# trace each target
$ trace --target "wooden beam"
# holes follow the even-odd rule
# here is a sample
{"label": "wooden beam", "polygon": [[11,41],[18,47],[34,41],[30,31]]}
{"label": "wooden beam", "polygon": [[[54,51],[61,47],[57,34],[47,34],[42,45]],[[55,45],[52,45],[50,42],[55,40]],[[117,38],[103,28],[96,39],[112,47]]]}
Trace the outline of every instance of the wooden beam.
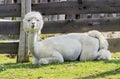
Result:
{"label": "wooden beam", "polygon": [[42,33],[62,33],[77,32],[85,32],[91,30],[98,30],[103,32],[106,31],[120,31],[120,19],[119,17],[115,18],[109,17],[110,18],[106,18],[92,19],[87,19],[73,20],[60,21],[56,21],[46,22],[44,25],[44,29],[43,27]]}
{"label": "wooden beam", "polygon": [[[44,14],[48,15],[59,14],[82,14],[86,13],[84,14],[93,13],[120,13],[120,0],[83,0],[82,4],[80,4],[76,1],[59,2],[57,2],[43,3],[37,4],[33,4],[32,6],[32,10],[39,11]],[[10,4],[4,5],[6,4],[0,4],[0,17],[19,17],[21,16],[20,12],[21,14],[21,5],[20,3],[18,4]]]}
{"label": "wooden beam", "polygon": [[[73,20],[57,21],[51,21],[45,22],[44,26],[42,30],[43,35],[44,34],[51,33],[63,33],[78,32],[85,32],[91,30],[95,30],[104,31],[102,32],[107,31],[120,31],[120,19],[119,17],[113,18],[114,17],[111,17],[107,18],[102,18],[96,19],[98,18],[94,19],[96,18],[91,19],[87,19]],[[6,35],[7,34],[13,34],[18,35],[20,32],[20,22],[10,21],[6,21],[8,22],[0,22],[0,34]]]}
{"label": "wooden beam", "polygon": [[20,43],[16,42],[2,42],[4,43],[0,43],[0,54],[17,54],[18,50],[18,44]]}
{"label": "wooden beam", "polygon": [[47,3],[33,4],[32,6],[32,10],[39,11],[43,14],[49,15],[62,14],[83,14],[98,13],[120,13],[120,0],[82,0],[82,2],[80,3],[76,1],[72,1],[60,2],[53,2]]}
{"label": "wooden beam", "polygon": [[[84,14],[95,13],[120,13],[120,0],[83,0],[81,4],[76,1],[59,2],[57,2],[43,3],[37,4],[33,4],[32,6],[32,10],[39,11],[44,14],[48,15],[59,14],[82,14],[86,13]],[[20,3],[18,4],[0,4],[0,17],[19,17],[21,16],[20,12],[21,14],[21,5]]]}
{"label": "wooden beam", "polygon": [[21,4],[0,4],[0,17],[20,17],[21,10],[20,5]]}
{"label": "wooden beam", "polygon": [[11,34],[14,35],[19,35],[20,29],[20,22],[16,21],[0,21],[0,34],[7,35]]}

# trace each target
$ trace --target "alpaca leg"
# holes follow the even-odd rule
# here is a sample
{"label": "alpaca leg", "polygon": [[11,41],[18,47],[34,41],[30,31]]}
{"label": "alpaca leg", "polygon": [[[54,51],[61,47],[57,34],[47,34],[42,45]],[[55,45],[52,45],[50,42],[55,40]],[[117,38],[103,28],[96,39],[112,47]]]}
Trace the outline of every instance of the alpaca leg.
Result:
{"label": "alpaca leg", "polygon": [[83,45],[83,46],[80,58],[78,59],[83,61],[88,60],[94,60],[98,55],[98,47],[100,46],[93,44],[91,45]]}
{"label": "alpaca leg", "polygon": [[38,64],[39,60],[35,58],[34,57],[32,64]]}
{"label": "alpaca leg", "polygon": [[59,62],[59,63],[64,62],[64,60],[56,57],[52,57],[48,58],[43,58],[39,60],[39,64],[49,64]]}
{"label": "alpaca leg", "polygon": [[99,57],[97,58],[98,60],[103,59],[111,60],[109,59],[111,59],[111,55],[110,51],[105,49],[103,49],[99,50],[98,54],[99,52]]}
{"label": "alpaca leg", "polygon": [[87,38],[86,40],[82,42],[82,50],[80,58],[80,60],[94,60],[98,55],[99,44],[99,40],[95,38],[91,38],[88,40]]}
{"label": "alpaca leg", "polygon": [[59,53],[56,54],[58,55],[54,55],[50,57],[46,58],[42,58],[39,60],[39,64],[47,64],[59,62],[59,63],[64,62],[63,56]]}
{"label": "alpaca leg", "polygon": [[89,60],[93,60],[98,56],[98,52],[96,51],[89,51],[91,52],[87,51],[83,51],[82,53],[81,51],[81,55],[79,59],[79,60],[84,61]]}

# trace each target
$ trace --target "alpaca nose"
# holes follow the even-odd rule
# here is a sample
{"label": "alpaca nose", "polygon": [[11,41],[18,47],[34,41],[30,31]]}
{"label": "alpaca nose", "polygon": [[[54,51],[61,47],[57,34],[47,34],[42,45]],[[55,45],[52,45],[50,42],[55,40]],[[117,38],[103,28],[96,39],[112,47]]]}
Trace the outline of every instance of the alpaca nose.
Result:
{"label": "alpaca nose", "polygon": [[35,27],[35,23],[33,22],[32,24],[32,28],[34,28]]}
{"label": "alpaca nose", "polygon": [[36,24],[34,23],[33,21],[32,25]]}

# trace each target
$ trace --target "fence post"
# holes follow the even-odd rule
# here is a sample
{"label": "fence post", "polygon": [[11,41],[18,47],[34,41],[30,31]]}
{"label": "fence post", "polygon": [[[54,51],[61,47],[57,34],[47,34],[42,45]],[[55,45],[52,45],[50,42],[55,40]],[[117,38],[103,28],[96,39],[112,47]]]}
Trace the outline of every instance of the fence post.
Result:
{"label": "fence post", "polygon": [[[27,48],[27,38],[26,40],[27,36],[24,31],[23,28],[23,23],[21,20],[20,34],[19,41],[20,39],[18,53],[17,62],[28,62],[29,60]],[[23,19],[26,13],[31,11],[31,0],[21,0],[21,19]]]}

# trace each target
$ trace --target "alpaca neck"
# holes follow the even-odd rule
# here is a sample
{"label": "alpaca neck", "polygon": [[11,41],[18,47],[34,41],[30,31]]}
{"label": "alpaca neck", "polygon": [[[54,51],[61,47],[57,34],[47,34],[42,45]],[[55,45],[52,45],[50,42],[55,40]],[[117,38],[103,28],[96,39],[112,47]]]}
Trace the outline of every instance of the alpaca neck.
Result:
{"label": "alpaca neck", "polygon": [[28,52],[32,53],[33,55],[34,57],[35,55],[34,48],[34,44],[40,40],[39,37],[38,33],[29,33],[28,36]]}

